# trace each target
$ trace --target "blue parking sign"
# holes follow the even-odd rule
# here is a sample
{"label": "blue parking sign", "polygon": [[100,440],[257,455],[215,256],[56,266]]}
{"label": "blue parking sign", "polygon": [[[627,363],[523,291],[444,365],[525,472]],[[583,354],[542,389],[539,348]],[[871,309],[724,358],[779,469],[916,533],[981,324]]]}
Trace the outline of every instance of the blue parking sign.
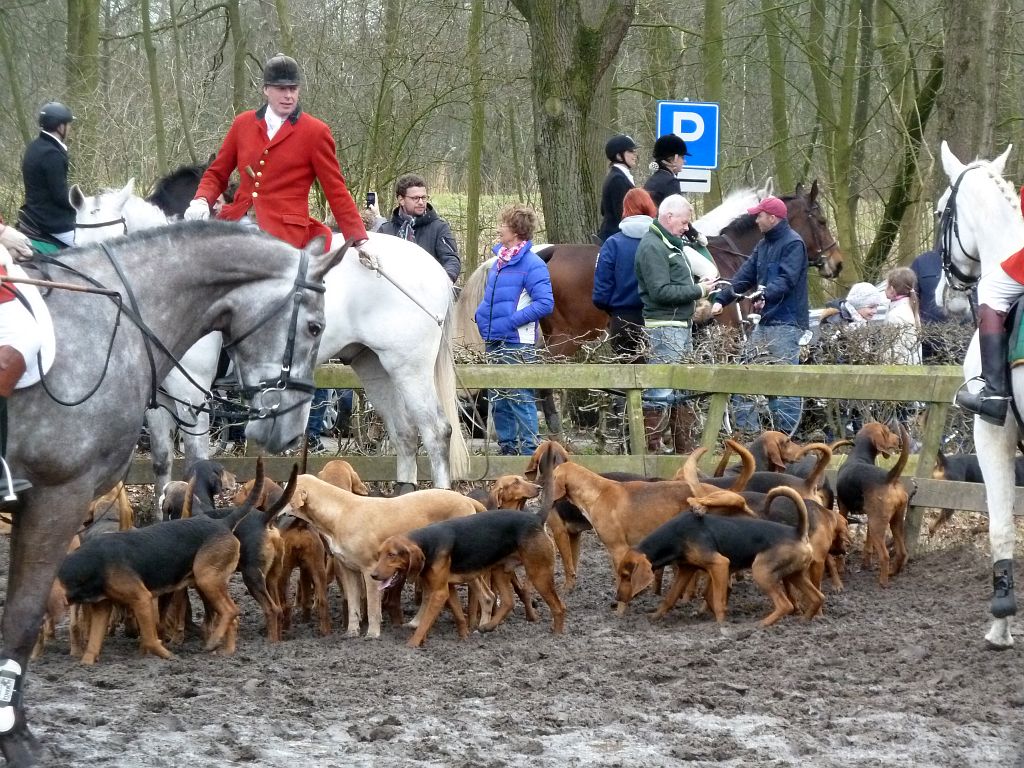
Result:
{"label": "blue parking sign", "polygon": [[671,101],[658,101],[657,106],[657,136],[673,133],[681,137],[686,143],[690,155],[686,159],[686,166],[692,168],[714,169],[718,167],[718,136],[719,104]]}

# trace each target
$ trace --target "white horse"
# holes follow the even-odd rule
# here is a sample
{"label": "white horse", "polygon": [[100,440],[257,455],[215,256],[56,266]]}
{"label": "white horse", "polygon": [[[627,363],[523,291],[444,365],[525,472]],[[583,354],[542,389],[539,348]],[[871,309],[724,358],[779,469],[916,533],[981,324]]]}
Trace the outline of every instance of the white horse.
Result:
{"label": "white horse", "polygon": [[[951,184],[940,200],[939,209],[943,216],[943,244],[944,280],[940,283],[938,296],[948,304],[958,293],[961,297],[988,271],[998,269],[1001,262],[1024,245],[1024,222],[1016,189],[1001,176],[1012,145],[992,161],[978,160],[965,164],[955,157],[943,140],[941,147],[942,164]],[[975,416],[974,433],[979,463],[985,482],[991,555],[994,564],[1004,560],[1011,563],[1011,579],[1007,596],[1005,579],[996,586],[1003,594],[992,605],[994,619],[985,640],[996,650],[1013,646],[1009,618],[1016,610],[1012,586],[1012,562],[1015,547],[1014,506],[1015,491],[1014,460],[1019,431],[1012,412],[1003,426],[994,426]],[[964,363],[965,380],[972,391],[980,389],[982,383],[976,379],[982,370],[977,332],[971,341]],[[1012,383],[1017,410],[1024,412],[1024,366],[1012,370]],[[994,581],[1002,579],[997,571]]]}
{"label": "white horse", "polygon": [[[326,276],[325,327],[319,348],[318,365],[336,357],[353,366],[371,403],[384,422],[397,452],[396,480],[407,489],[417,483],[416,452],[421,439],[430,461],[434,487],[449,488],[453,480],[469,475],[469,452],[459,423],[452,341],[454,296],[450,280],[435,259],[416,244],[388,235],[372,233],[365,249],[375,258],[379,271],[363,267],[353,252]],[[98,196],[78,210],[89,212],[87,222],[113,221],[148,204],[131,194],[130,182],[126,189]],[[189,350],[189,370],[194,379],[208,390],[213,379],[219,355],[219,343]],[[183,380],[166,382],[184,389],[192,386]],[[179,391],[178,396],[186,402],[195,402]],[[130,230],[135,220],[125,218]]]}
{"label": "white horse", "polygon": [[[161,407],[147,410],[145,415],[155,479],[155,492],[158,497],[171,479],[174,455],[174,438],[180,423],[186,467],[198,460],[209,458],[209,439],[210,417],[206,407],[208,391],[216,374],[222,343],[221,333],[215,332],[202,337],[179,361],[182,369],[174,368],[162,383],[158,397]],[[70,202],[76,210],[76,246],[82,246],[125,234],[166,225],[169,219],[160,209],[134,194],[134,179],[130,179],[121,190],[109,190],[94,196],[86,196],[76,184],[70,189]]]}

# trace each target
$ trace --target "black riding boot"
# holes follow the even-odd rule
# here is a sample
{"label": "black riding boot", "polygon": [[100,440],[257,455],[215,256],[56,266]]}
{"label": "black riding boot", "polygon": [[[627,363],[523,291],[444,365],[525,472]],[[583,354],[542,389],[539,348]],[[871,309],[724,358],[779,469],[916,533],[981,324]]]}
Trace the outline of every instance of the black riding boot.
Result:
{"label": "black riding boot", "polygon": [[1005,559],[997,562],[993,565],[993,596],[991,602],[991,612],[994,618],[1005,618],[1016,614],[1016,605],[1013,581],[1013,559]]}
{"label": "black riding boot", "polygon": [[972,393],[964,389],[957,394],[956,404],[962,408],[981,417],[985,422],[1001,427],[1005,422],[1010,396],[1008,361],[1008,335],[1004,326],[1005,314],[983,304],[979,308],[979,341],[984,387],[979,393]]}

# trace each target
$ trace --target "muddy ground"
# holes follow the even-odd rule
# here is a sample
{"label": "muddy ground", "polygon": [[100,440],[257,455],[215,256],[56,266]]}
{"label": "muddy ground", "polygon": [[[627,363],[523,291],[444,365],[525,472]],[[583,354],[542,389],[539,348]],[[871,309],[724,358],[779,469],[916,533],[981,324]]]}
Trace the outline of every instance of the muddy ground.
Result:
{"label": "muddy ground", "polygon": [[[553,637],[544,605],[540,624],[527,624],[520,610],[494,633],[459,641],[450,618],[443,616],[420,651],[404,647],[411,630],[386,626],[382,640],[348,639],[339,631],[323,639],[301,623],[284,643],[269,646],[260,635],[262,620],[255,602],[239,588],[235,595],[244,610],[238,652],[230,659],[205,653],[192,638],[171,662],[138,655],[135,641],[119,636],[107,640],[99,665],[84,668],[69,657],[66,626],[32,671],[27,696],[34,730],[52,750],[54,766],[319,766],[732,766],[1024,766],[1024,648],[997,653],[983,647],[990,579],[985,538],[965,526],[962,535],[934,543],[886,590],[852,558],[845,592],[828,595],[825,615],[808,624],[791,618],[766,631],[756,625],[769,603],[748,581],[734,589],[727,623],[719,627],[690,603],[654,625],[645,616],[657,599],[647,594],[621,620],[611,612],[611,569],[595,536],[586,535],[578,589],[567,596],[567,632]],[[0,558],[6,567],[7,541],[2,541]]]}

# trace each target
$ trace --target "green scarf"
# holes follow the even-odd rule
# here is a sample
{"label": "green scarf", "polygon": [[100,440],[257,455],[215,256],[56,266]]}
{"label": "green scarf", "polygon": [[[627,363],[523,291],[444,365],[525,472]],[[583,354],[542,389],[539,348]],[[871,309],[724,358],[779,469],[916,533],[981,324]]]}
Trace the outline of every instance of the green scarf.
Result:
{"label": "green scarf", "polygon": [[665,243],[674,249],[680,252],[685,244],[682,239],[668,232],[658,220],[654,219],[651,225],[651,229],[660,236]]}

